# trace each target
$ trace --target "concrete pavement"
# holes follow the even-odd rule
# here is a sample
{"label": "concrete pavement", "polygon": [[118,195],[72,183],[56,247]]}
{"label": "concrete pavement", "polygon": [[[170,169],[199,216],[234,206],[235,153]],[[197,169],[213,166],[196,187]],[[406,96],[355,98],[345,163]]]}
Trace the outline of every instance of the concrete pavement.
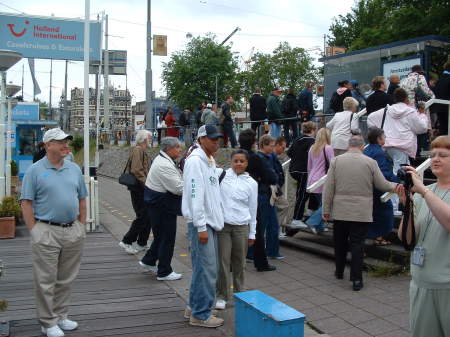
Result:
{"label": "concrete pavement", "polygon": [[[333,274],[334,266],[331,261],[290,248],[281,248],[281,252],[286,258],[282,260],[277,260],[270,262],[277,266],[277,271],[262,273],[256,272],[252,264],[247,264],[246,273],[246,288],[251,289],[258,289],[280,300],[305,314],[308,322],[305,336],[317,336],[319,332],[335,337],[363,337],[367,336],[404,337],[410,336],[408,325],[408,316],[409,302],[408,298],[409,276],[397,276],[386,278],[375,278],[365,275],[365,288],[360,292],[353,292],[349,280],[335,280]],[[102,223],[119,241],[127,230],[134,216],[128,191],[114,180],[106,178],[100,178],[101,214]],[[186,236],[186,227],[183,219],[179,218],[173,265],[174,271],[183,273],[183,280],[167,282],[182,298],[187,299],[191,273]],[[222,330],[226,336],[233,336],[234,327],[232,307],[221,314],[225,319],[226,323]],[[348,279],[348,269],[345,275]]]}

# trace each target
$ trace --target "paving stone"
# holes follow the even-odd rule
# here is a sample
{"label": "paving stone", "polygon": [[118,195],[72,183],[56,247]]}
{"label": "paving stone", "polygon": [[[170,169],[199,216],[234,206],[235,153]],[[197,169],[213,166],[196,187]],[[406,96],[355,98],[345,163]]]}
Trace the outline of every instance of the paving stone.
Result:
{"label": "paving stone", "polygon": [[313,296],[308,296],[307,299],[311,302],[317,305],[322,305],[330,303],[334,303],[338,301],[339,300],[334,297],[330,296],[326,294],[319,294],[321,295]]}
{"label": "paving stone", "polygon": [[332,337],[370,337],[372,336],[368,334],[361,330],[357,328],[352,328],[350,329],[333,333]]}
{"label": "paving stone", "polygon": [[411,335],[408,331],[402,330],[398,330],[394,331],[390,331],[390,332],[379,335],[375,335],[378,337],[410,337]]}
{"label": "paving stone", "polygon": [[402,328],[410,329],[409,328],[410,324],[409,319],[409,312],[402,312],[404,313],[400,313],[386,316],[384,319]]}
{"label": "paving stone", "polygon": [[328,311],[320,307],[316,306],[310,308],[306,308],[302,311],[299,309],[303,314],[305,314],[307,321],[311,321],[333,317],[334,315]]}
{"label": "paving stone", "polygon": [[361,309],[353,308],[352,310],[341,312],[336,313],[336,315],[353,325],[357,325],[377,318],[376,316]]}
{"label": "paving stone", "polygon": [[354,307],[344,301],[338,300],[337,302],[331,303],[326,304],[322,306],[325,309],[335,314],[350,311],[355,309]]}
{"label": "paving stone", "polygon": [[322,331],[325,331],[330,334],[334,334],[335,332],[344,330],[349,329],[353,326],[340,318],[336,317],[331,317],[325,319],[315,320],[311,321],[311,324],[315,327]]}
{"label": "paving stone", "polygon": [[374,336],[393,331],[398,330],[398,328],[394,325],[387,321],[382,319],[375,319],[370,321],[356,325],[359,329],[363,330],[368,333]]}

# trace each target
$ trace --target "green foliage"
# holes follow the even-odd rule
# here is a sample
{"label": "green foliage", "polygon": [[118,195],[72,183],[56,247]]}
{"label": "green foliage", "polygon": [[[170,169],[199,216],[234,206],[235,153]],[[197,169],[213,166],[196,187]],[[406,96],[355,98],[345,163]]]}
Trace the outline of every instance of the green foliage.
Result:
{"label": "green foliage", "polygon": [[255,61],[246,75],[249,91],[245,92],[248,96],[258,87],[261,89],[264,96],[268,96],[274,87],[280,87],[284,89],[292,88],[297,92],[304,88],[304,85],[307,80],[317,80],[319,76],[319,72],[312,63],[312,59],[306,51],[302,48],[296,47],[291,47],[288,42],[283,42],[270,54],[256,53],[254,56]]}
{"label": "green foliage", "polygon": [[350,50],[355,50],[392,42],[428,35],[438,35],[450,37],[450,13],[448,0],[432,0],[428,1],[418,0],[358,0],[352,8],[350,12],[345,15],[340,15],[334,19],[330,27],[331,36],[328,41],[330,45],[346,47]]}
{"label": "green foliage", "polygon": [[10,163],[11,165],[11,176],[17,176],[18,174],[18,170],[19,172],[17,164],[13,159]]}
{"label": "green foliage", "polygon": [[218,96],[221,101],[226,94],[234,94],[239,100],[239,92],[236,88],[235,81],[235,75],[238,69],[237,62],[237,56],[233,55],[229,47],[219,45],[215,40],[215,35],[209,34],[205,37],[196,37],[191,39],[187,45],[185,50],[179,51],[172,54],[170,61],[163,64],[162,80],[167,90],[169,98],[179,106],[183,108],[188,107],[193,109],[204,101],[211,102],[215,102],[216,79],[216,75],[218,80]]}
{"label": "green foliage", "polygon": [[20,205],[18,201],[15,197],[4,197],[0,205],[0,217],[19,217],[21,214],[21,209]]}
{"label": "green foliage", "polygon": [[84,144],[84,138],[80,135],[76,135],[72,141],[70,143],[71,148],[72,148],[74,153],[77,153],[83,148]]}

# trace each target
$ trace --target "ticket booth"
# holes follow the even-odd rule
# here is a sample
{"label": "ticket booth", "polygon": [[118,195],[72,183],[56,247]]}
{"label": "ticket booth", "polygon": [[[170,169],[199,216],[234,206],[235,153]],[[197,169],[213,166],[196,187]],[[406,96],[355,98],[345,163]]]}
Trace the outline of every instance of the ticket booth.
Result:
{"label": "ticket booth", "polygon": [[12,122],[13,120],[11,139],[12,137],[12,159],[17,163],[19,170],[19,178],[22,179],[28,167],[32,165],[34,153],[38,150],[38,143],[42,141],[43,134],[48,128],[58,127],[58,121],[44,120],[39,120],[39,104],[37,103],[19,102],[13,109]]}

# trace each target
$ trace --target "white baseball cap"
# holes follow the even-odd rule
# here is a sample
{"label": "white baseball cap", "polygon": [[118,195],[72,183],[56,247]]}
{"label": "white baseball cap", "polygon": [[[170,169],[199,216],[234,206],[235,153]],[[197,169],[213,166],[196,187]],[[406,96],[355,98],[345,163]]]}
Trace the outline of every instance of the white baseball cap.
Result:
{"label": "white baseball cap", "polygon": [[73,136],[67,134],[59,128],[54,128],[45,132],[43,138],[43,142],[45,143],[49,142],[53,140],[62,140],[67,139],[72,140],[73,138]]}

